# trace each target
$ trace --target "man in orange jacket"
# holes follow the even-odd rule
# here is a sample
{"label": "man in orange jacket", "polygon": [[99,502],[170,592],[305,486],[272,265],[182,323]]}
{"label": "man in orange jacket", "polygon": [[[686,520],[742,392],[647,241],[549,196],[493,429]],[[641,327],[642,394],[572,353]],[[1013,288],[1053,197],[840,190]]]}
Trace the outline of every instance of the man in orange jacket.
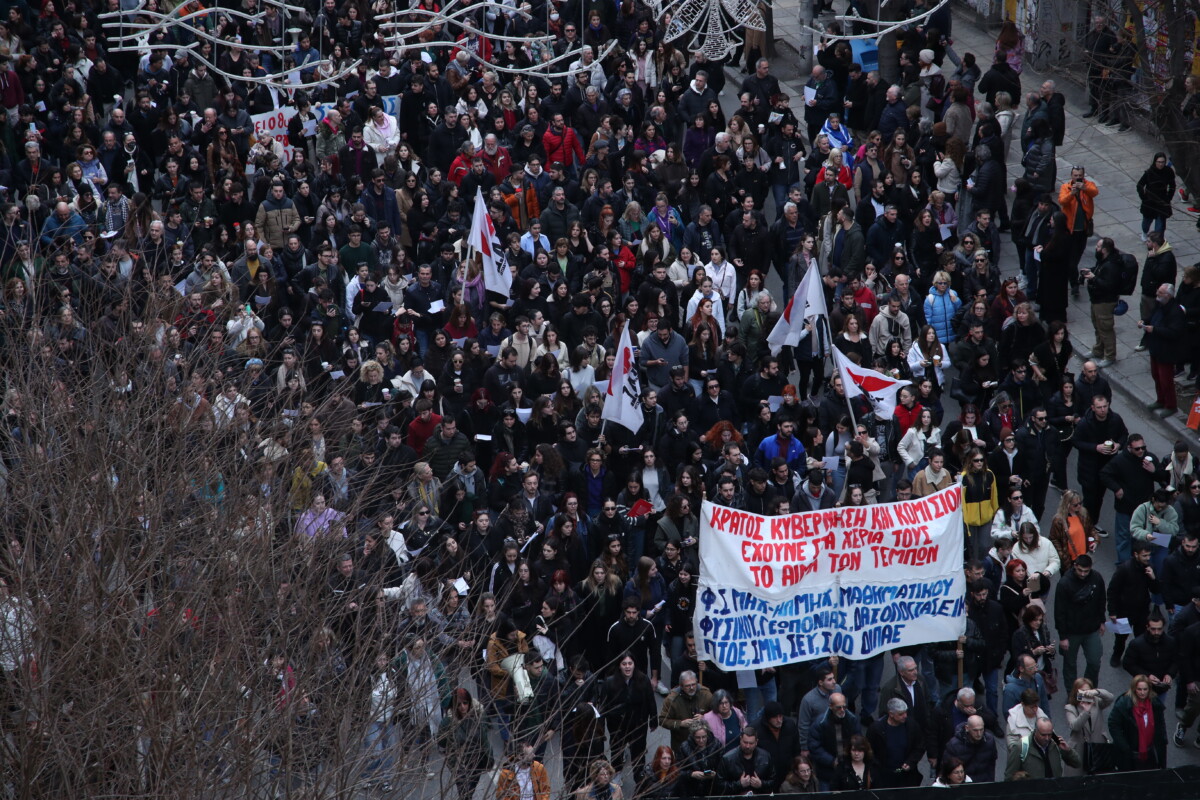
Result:
{"label": "man in orange jacket", "polygon": [[[514,742],[509,762],[500,772],[496,789],[496,800],[550,800],[551,789],[548,774],[545,766],[534,758],[534,746],[528,742]],[[523,796],[522,785],[532,786],[532,798]]]}
{"label": "man in orange jacket", "polygon": [[1078,266],[1092,231],[1092,222],[1094,211],[1094,199],[1098,194],[1098,187],[1085,177],[1085,169],[1081,166],[1072,167],[1070,179],[1060,187],[1058,202],[1070,225],[1070,239],[1071,245],[1069,275],[1073,296],[1078,297],[1080,284]]}

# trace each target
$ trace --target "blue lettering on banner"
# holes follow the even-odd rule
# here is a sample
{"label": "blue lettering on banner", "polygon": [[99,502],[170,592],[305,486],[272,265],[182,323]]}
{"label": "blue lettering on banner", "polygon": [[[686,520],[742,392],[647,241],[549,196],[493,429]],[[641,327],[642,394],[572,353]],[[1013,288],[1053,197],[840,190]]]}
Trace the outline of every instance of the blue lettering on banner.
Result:
{"label": "blue lettering on banner", "polygon": [[726,670],[759,668],[831,656],[862,659],[896,647],[957,638],[965,629],[965,581],[961,568],[962,536],[959,489],[955,487],[908,503],[801,513],[773,519],[705,504],[702,516],[700,590],[694,624],[698,645],[704,657]]}

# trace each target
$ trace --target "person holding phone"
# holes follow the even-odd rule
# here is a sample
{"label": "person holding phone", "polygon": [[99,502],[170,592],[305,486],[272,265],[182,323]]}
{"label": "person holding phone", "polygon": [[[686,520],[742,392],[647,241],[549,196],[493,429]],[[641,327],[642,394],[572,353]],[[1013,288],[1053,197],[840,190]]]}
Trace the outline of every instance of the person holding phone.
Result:
{"label": "person holding phone", "polygon": [[1065,765],[1078,769],[1082,763],[1080,757],[1072,745],[1059,736],[1053,729],[1053,722],[1047,718],[1039,718],[1035,724],[1034,730],[1009,747],[1005,777],[1005,781],[1012,781],[1017,772],[1022,772],[1030,779],[1061,777],[1064,773]]}

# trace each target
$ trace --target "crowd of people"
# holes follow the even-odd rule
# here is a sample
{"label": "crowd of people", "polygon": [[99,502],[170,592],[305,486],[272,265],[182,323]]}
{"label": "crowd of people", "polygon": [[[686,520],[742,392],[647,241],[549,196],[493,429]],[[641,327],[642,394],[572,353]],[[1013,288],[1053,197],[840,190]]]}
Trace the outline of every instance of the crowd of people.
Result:
{"label": "crowd of people", "polygon": [[[260,670],[282,724],[302,731],[335,685],[360,687],[365,779],[388,788],[429,745],[441,748],[461,799],[494,767],[498,800],[621,799],[620,773],[631,765],[638,797],[797,792],[992,781],[1004,747],[1007,780],[1166,766],[1165,701],[1174,687],[1178,747],[1200,713],[1200,475],[1184,443],[1158,458],[1120,417],[1102,370],[1117,358],[1114,319],[1136,292],[1161,415],[1176,411],[1176,373],[1199,368],[1200,266],[1178,270],[1164,231],[1176,178],[1161,153],[1138,184],[1147,254],[1142,265],[1092,226],[1097,188],[1081,165],[1060,181],[1054,164],[1066,132],[1065,101],[1052,82],[1022,85],[1022,37],[1007,23],[986,65],[953,49],[948,8],[905,29],[895,85],[854,63],[847,41],[819,45],[805,97],[789,97],[752,40],[723,63],[679,50],[643,3],[488,6],[469,29],[434,26],[410,49],[393,49],[372,20],[392,4],[328,0],[312,10],[293,57],[303,79],[319,81],[358,59],[349,75],[286,96],[247,80],[284,67],[238,43],[280,44],[287,32],[271,4],[258,22],[212,12],[214,40],[180,51],[181,25],[154,35],[142,55],[109,54],[97,7],[70,1],[36,10],[17,2],[0,26],[6,201],[0,209],[1,331],[6,370],[42,381],[11,382],[4,400],[4,467],[8,485],[67,433],[40,426],[38,392],[144,410],[202,453],[185,471],[188,508],[235,515],[242,534],[276,541],[281,563],[320,563],[319,589],[301,597],[298,565],[281,581]],[[851,662],[834,658],[757,671],[750,682],[709,663],[692,638],[702,502],[773,515],[924,497],[961,484],[969,617],[965,637]],[[21,587],[41,555],[28,533],[10,536],[0,588],[0,698],[18,709],[36,640],[36,607]],[[603,422],[604,393],[623,331],[636,342],[641,429]],[[809,321],[800,344],[774,354],[766,339],[807,271],[817,269],[830,313]],[[855,363],[910,381],[884,416],[825,368],[834,347]],[[466,245],[479,195],[513,279],[510,297],[488,291],[480,257]],[[1088,291],[1097,348],[1075,375],[1067,297]],[[1120,68],[1111,66],[1093,80],[1093,112],[1125,129]],[[1102,504],[1113,493],[1116,572],[1108,585],[1094,569]],[[282,103],[294,108],[285,140],[256,136],[250,117]],[[1109,660],[1130,673],[1129,687],[1099,687],[1103,633],[1115,632]],[[1088,45],[1112,61],[1132,55],[1102,19]],[[322,758],[288,759],[268,744],[275,767],[312,776]],[[546,80],[532,66],[571,53],[569,79]],[[562,750],[563,785],[554,787],[542,759],[551,741]],[[287,625],[308,602],[323,614],[319,626]],[[1055,733],[1048,704],[1064,701],[1070,730]],[[661,724],[671,741],[648,754],[647,733]],[[540,34],[526,47],[488,37]],[[97,564],[134,556],[98,547]],[[508,752],[497,760],[490,734],[499,730]],[[1081,492],[1067,488],[1072,455]]]}

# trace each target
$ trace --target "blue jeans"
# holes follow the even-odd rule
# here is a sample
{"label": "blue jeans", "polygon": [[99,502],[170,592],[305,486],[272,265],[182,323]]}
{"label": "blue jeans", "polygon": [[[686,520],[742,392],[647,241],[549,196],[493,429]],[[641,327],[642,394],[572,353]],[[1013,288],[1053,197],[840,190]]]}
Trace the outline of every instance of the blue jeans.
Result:
{"label": "blue jeans", "polygon": [[1131,515],[1122,513],[1118,511],[1114,515],[1115,520],[1114,533],[1117,566],[1123,563],[1131,557],[1131,536],[1130,531]]}
{"label": "blue jeans", "polygon": [[776,701],[778,697],[777,682],[773,679],[764,684],[760,684],[757,688],[743,690],[746,703],[745,711],[748,723],[752,725],[758,725],[767,702]]}
{"label": "blue jeans", "polygon": [[423,359],[428,350],[430,339],[430,332],[418,329],[414,330],[414,334],[418,344]]}
{"label": "blue jeans", "polygon": [[985,684],[985,701],[989,709],[998,716],[1000,715],[999,702],[999,693],[998,686],[1000,678],[1000,668],[998,667],[984,673],[981,677]]}
{"label": "blue jeans", "polygon": [[775,202],[775,218],[778,219],[782,217],[784,205],[788,202],[788,192],[790,185],[786,183],[771,184],[772,196]]}
{"label": "blue jeans", "polygon": [[1143,234],[1148,233],[1152,224],[1155,231],[1164,232],[1167,218],[1160,216],[1142,214],[1141,230]]}
{"label": "blue jeans", "polygon": [[[1163,573],[1163,569],[1168,553],[1168,548],[1156,544],[1152,544],[1150,563],[1156,575],[1160,577]],[[1163,605],[1163,599],[1161,593],[1151,593],[1151,602],[1156,605]]]}
{"label": "blue jeans", "polygon": [[364,750],[375,756],[367,764],[364,770],[364,777],[369,779],[378,777],[382,771],[385,775],[393,767],[394,759],[390,751],[394,742],[395,725],[376,722],[372,722],[369,727],[364,739]]}
{"label": "blue jeans", "polygon": [[851,703],[855,697],[861,698],[858,706],[860,715],[875,715],[882,675],[884,660],[884,653],[866,659],[854,661],[843,683],[843,693]]}

